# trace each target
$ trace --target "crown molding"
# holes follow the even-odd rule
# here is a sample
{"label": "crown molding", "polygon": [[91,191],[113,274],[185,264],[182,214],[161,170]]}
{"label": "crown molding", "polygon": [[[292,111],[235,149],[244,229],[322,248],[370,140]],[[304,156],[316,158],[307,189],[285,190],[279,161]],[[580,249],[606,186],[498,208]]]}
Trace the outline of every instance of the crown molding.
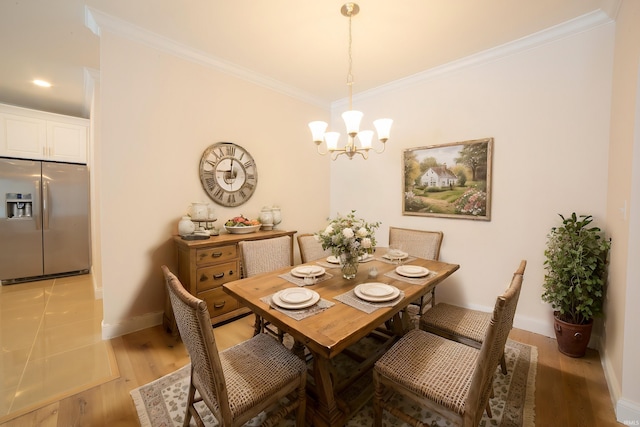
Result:
{"label": "crown molding", "polygon": [[[410,76],[402,78],[352,96],[354,100],[363,100],[399,90],[433,79],[446,74],[488,63],[512,55],[585,32],[601,26],[615,22],[605,11],[597,10],[533,34],[452,62],[438,66]],[[331,109],[344,109],[348,102],[347,97],[331,103]]]}
{"label": "crown molding", "polygon": [[93,8],[85,6],[85,25],[95,34],[100,37],[104,29],[119,36],[178,57],[219,71],[264,87],[310,104],[326,109],[331,106],[328,102],[280,81],[271,78],[206,53],[144,29]]}
{"label": "crown molding", "polygon": [[[144,29],[93,8],[85,6],[85,25],[99,37],[104,29],[128,39],[225,73],[325,109],[343,108],[348,102],[347,97],[330,103],[292,86],[198,50]],[[525,37],[431,69],[361,92],[353,96],[353,100],[363,100],[408,87],[452,72],[486,63],[590,30],[614,22],[613,18],[603,10],[597,10]],[[619,0],[611,0],[615,10],[615,5],[619,4]]]}

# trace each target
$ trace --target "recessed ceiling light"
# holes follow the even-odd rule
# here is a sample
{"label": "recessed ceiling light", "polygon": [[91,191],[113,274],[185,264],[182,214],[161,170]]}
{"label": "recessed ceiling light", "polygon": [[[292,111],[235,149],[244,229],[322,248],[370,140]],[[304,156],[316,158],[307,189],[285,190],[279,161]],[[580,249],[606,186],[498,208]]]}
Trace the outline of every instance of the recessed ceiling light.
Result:
{"label": "recessed ceiling light", "polygon": [[51,87],[51,83],[42,80],[36,79],[37,80],[33,80],[33,83],[38,86],[43,87]]}

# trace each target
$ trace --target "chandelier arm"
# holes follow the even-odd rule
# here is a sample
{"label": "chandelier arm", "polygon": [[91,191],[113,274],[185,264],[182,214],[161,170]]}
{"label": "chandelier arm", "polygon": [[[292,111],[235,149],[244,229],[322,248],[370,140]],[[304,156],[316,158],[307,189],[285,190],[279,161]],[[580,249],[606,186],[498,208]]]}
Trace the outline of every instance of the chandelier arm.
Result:
{"label": "chandelier arm", "polygon": [[331,155],[332,161],[334,161],[342,154],[346,154],[346,151],[340,150],[334,150]]}
{"label": "chandelier arm", "polygon": [[317,144],[317,150],[318,154],[323,155],[329,154],[331,151],[327,149],[325,152],[322,152],[321,149],[321,144]]}
{"label": "chandelier arm", "polygon": [[381,141],[382,147],[382,149],[381,150],[373,149],[375,153],[380,154],[384,152],[386,147],[386,143],[383,141]]}

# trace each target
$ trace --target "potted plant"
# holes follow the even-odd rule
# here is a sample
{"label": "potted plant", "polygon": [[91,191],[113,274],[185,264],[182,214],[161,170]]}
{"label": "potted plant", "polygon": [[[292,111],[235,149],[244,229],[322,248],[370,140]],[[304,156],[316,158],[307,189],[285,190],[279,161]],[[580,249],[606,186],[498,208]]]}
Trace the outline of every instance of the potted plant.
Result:
{"label": "potted plant", "polygon": [[559,215],[562,219],[562,226],[552,228],[548,236],[547,245],[544,253],[546,258],[544,263],[545,271],[542,300],[551,304],[554,311],[554,328],[560,352],[572,357],[583,357],[590,338],[594,318],[602,313],[607,275],[608,256],[611,245],[611,239],[605,239],[600,228],[588,225],[593,221],[592,216],[572,213],[570,217]]}

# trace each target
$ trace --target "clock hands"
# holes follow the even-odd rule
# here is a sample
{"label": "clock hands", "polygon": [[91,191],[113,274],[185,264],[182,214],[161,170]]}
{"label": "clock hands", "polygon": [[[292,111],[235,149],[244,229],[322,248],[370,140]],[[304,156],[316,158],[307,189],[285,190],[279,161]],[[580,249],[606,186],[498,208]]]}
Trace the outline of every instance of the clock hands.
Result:
{"label": "clock hands", "polygon": [[233,159],[232,157],[229,170],[223,171],[223,179],[226,184],[230,185],[230,189],[232,189],[232,186],[236,179],[237,175],[237,171],[233,166]]}

